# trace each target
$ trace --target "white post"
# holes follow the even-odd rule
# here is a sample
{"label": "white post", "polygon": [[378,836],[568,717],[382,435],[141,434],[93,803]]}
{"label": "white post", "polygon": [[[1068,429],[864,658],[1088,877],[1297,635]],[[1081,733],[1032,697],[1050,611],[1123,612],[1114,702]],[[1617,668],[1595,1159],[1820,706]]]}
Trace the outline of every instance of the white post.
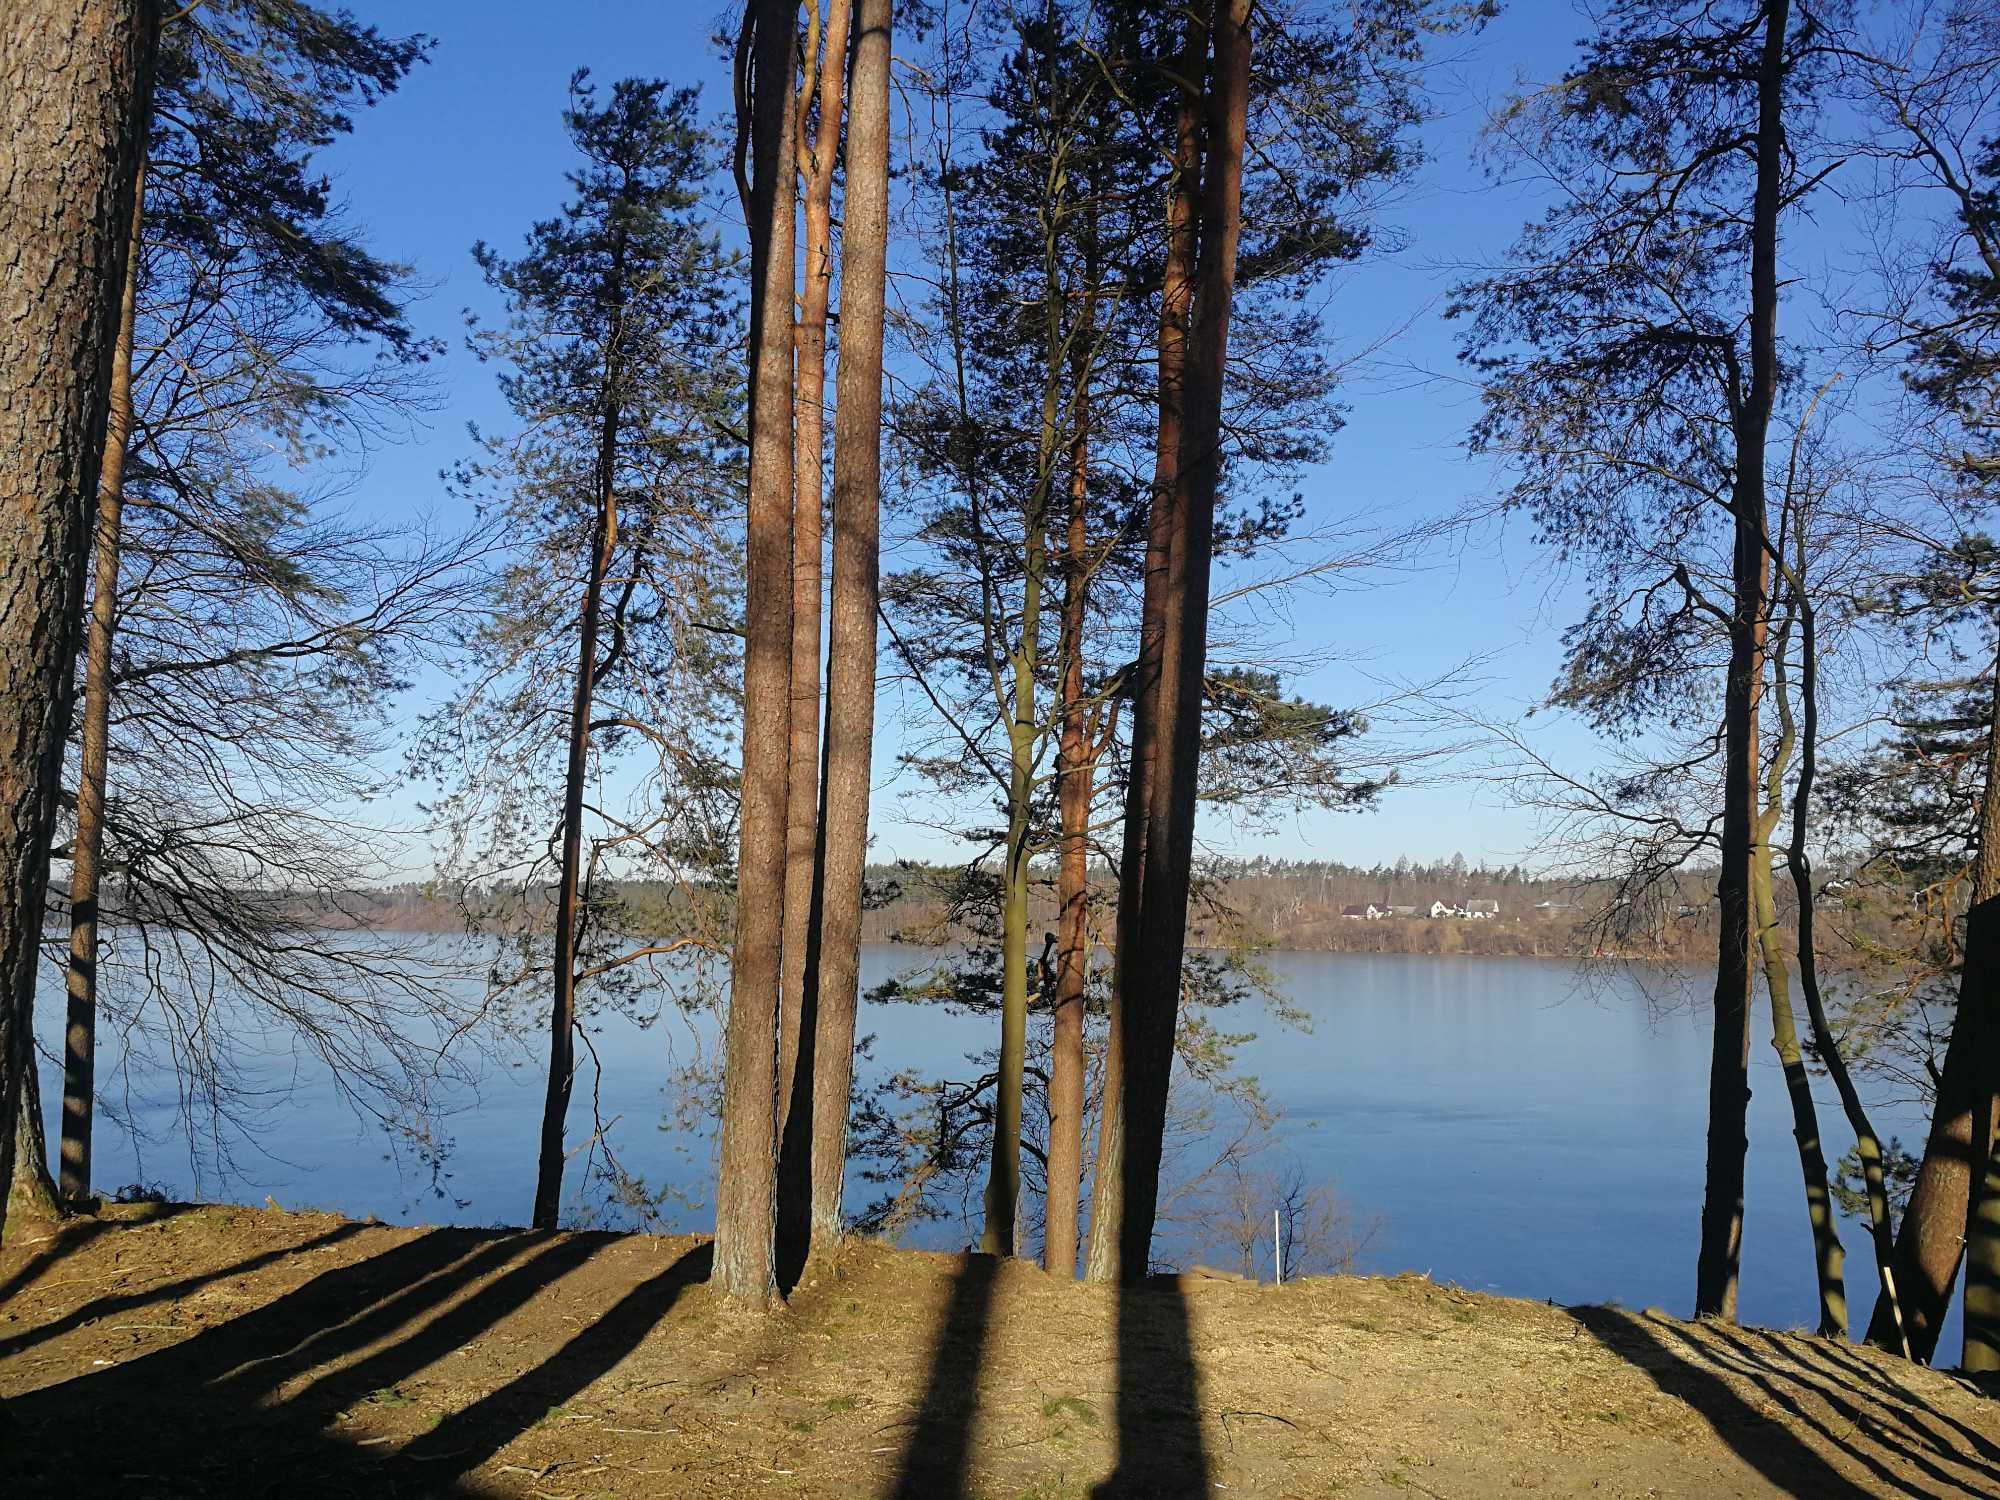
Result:
{"label": "white post", "polygon": [[1280,1210],[1274,1207],[1273,1215],[1274,1237],[1274,1256],[1276,1268],[1276,1281],[1282,1283],[1284,1274],[1282,1242],[1280,1228]]}

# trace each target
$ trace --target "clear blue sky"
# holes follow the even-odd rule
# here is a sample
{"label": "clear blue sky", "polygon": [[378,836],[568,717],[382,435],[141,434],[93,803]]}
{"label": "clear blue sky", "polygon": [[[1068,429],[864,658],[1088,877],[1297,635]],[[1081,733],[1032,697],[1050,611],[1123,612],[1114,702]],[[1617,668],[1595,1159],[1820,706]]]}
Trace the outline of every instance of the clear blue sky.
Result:
{"label": "clear blue sky", "polygon": [[[728,19],[723,4],[580,0],[558,5],[511,0],[348,0],[356,14],[392,32],[424,31],[438,38],[433,59],[325,158],[354,214],[379,252],[412,262],[433,289],[416,322],[453,346],[440,372],[447,404],[410,443],[376,453],[352,503],[368,513],[451,512],[437,473],[469,450],[466,422],[504,423],[492,376],[462,352],[462,310],[494,310],[468,253],[476,239],[506,250],[561,200],[569,154],[558,121],[571,71],[587,65],[602,82],[632,73],[700,83],[714,113],[728,108],[728,74],[709,38]],[[1496,476],[1457,448],[1475,401],[1455,376],[1450,329],[1437,315],[1442,292],[1462,273],[1497,258],[1536,206],[1530,193],[1484,179],[1471,154],[1486,109],[1522,79],[1545,80],[1561,72],[1588,23],[1572,6],[1529,0],[1509,6],[1480,39],[1458,44],[1434,78],[1442,117],[1425,134],[1432,162],[1386,217],[1409,245],[1348,272],[1330,302],[1336,353],[1366,347],[1408,325],[1348,386],[1349,423],[1303,490],[1313,517],[1379,512],[1396,525],[1451,509],[1495,486]],[[1302,692],[1336,705],[1380,699],[1386,681],[1425,680],[1471,657],[1485,658],[1476,699],[1488,716],[1513,717],[1550,681],[1573,602],[1545,570],[1524,530],[1478,536],[1421,571],[1303,606],[1296,614],[1301,649],[1336,646],[1348,660],[1300,683]],[[1207,828],[1212,843],[1235,852],[1372,861],[1465,854],[1469,861],[1511,862],[1527,853],[1533,825],[1496,790],[1423,772],[1366,815],[1312,815],[1255,841]],[[898,789],[887,782],[893,741],[878,761],[876,857],[940,854],[950,846],[898,815]],[[1589,738],[1578,729],[1550,726],[1564,758],[1590,756]]]}

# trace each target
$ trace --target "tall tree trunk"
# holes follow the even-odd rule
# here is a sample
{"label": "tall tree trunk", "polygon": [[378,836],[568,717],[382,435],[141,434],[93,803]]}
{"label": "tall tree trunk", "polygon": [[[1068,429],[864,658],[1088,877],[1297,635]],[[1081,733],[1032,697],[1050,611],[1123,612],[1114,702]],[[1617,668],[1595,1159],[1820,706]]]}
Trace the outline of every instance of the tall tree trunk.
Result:
{"label": "tall tree trunk", "polygon": [[1177,115],[1172,174],[1168,194],[1157,363],[1158,424],[1149,511],[1138,653],[1128,680],[1132,709],[1115,924],[1109,1036],[1104,1066],[1091,1221],[1085,1268],[1087,1280],[1108,1281],[1118,1277],[1117,1226],[1122,1220],[1125,1073],[1135,1006],[1139,1004],[1140,923],[1145,893],[1145,852],[1159,732],[1159,693],[1170,558],[1182,521],[1179,473],[1186,375],[1188,324],[1196,268],[1197,202],[1202,159],[1203,91],[1208,43],[1206,28],[1192,21],[1177,71],[1184,91]]}
{"label": "tall tree trunk", "polygon": [[[1972,1198],[1973,1161],[1985,1162],[1993,1150],[1993,1127],[1985,1101],[1984,1058],[2000,1041],[1994,1013],[2000,1006],[2000,944],[1993,929],[2000,916],[2000,746],[2000,653],[1996,653],[1986,775],[1982,796],[1957,1012],[1940,1073],[1926,1146],[1896,1240],[1895,1277],[1912,1357],[1928,1363],[1933,1357],[1958,1270]],[[1879,1298],[1869,1329],[1870,1342],[1894,1348],[1894,1320],[1887,1297]]]}
{"label": "tall tree trunk", "polygon": [[[1816,781],[1818,721],[1816,620],[1804,585],[1806,554],[1804,527],[1799,527],[1797,567],[1790,580],[1799,601],[1801,636],[1800,709],[1800,773],[1794,790],[1787,862],[1796,893],[1799,975],[1812,1033],[1815,1053],[1833,1081],[1855,1138],[1862,1171],[1881,1298],[1893,1331],[1893,1347],[1906,1358],[1911,1354],[1896,1289],[1893,1232],[1885,1180],[1882,1143],[1862,1102],[1828,1018],[1818,977],[1815,938],[1816,899],[1807,842],[1811,803]],[[1781,663],[1776,681],[1778,710],[1789,734],[1793,713]]]}
{"label": "tall tree trunk", "polygon": [[116,623],[126,459],[134,423],[133,351],[146,173],[143,159],[135,174],[120,322],[113,359],[104,449],[101,459],[95,524],[93,593],[87,631],[84,704],[70,894],[71,928],[66,979],[67,1008],[60,1152],[60,1196],[75,1205],[89,1199],[92,1171],[101,866],[104,832],[112,646]]}
{"label": "tall tree trunk", "polygon": [[60,1208],[56,1184],[49,1172],[46,1140],[37,1066],[31,1049],[29,1068],[23,1073],[15,1124],[16,1134],[14,1165],[8,1192],[10,1212],[44,1218],[55,1217]]}
{"label": "tall tree trunk", "polygon": [[1083,654],[1089,586],[1088,487],[1091,406],[1088,341],[1092,333],[1094,270],[1087,268],[1083,339],[1073,363],[1075,426],[1070,455],[1069,505],[1063,555],[1064,591],[1061,614],[1057,796],[1060,831],[1057,955],[1050,1073],[1044,1247],[1044,1269],[1069,1279],[1076,1275],[1083,1114],[1086,1098],[1084,1032],[1089,946],[1088,901],[1088,832],[1094,792],[1095,757],[1084,698]]}
{"label": "tall tree trunk", "polygon": [[819,835],[819,878],[808,990],[813,996],[812,1240],[815,1250],[839,1243],[858,984],[859,948],[870,795],[876,671],[881,420],[886,262],[892,0],[855,0],[846,160],[835,428],[832,581],[829,629],[824,788]]}
{"label": "tall tree trunk", "polygon": [[1776,250],[1784,156],[1783,94],[1786,77],[1784,50],[1790,0],[1774,0],[1767,10],[1759,80],[1759,117],[1751,235],[1750,376],[1735,425],[1733,594],[1724,728],[1725,778],[1718,894],[1720,904],[1705,1184],[1697,1274],[1696,1314],[1735,1321],[1740,1267],[1749,1088],[1752,915],[1751,860],[1757,784],[1757,702],[1762,680],[1765,629],[1765,449],[1778,372],[1776,340],[1778,293]]}
{"label": "tall tree trunk", "polygon": [[[1250,69],[1250,0],[1230,0],[1215,11],[1212,82],[1207,92],[1199,254],[1195,278],[1194,324],[1188,344],[1178,471],[1179,523],[1168,558],[1156,732],[1134,984],[1124,1007],[1123,1075],[1117,1104],[1123,1121],[1115,1222],[1092,1225],[1093,1253],[1100,1233],[1115,1237],[1115,1276],[1128,1284],[1146,1276],[1157,1204],[1166,1108],[1174,1053],[1192,857],[1215,503],[1221,470],[1221,413],[1235,275]],[[1108,1172],[1100,1152],[1099,1181]]]}
{"label": "tall tree trunk", "polygon": [[727,1028],[714,1270],[717,1286],[730,1299],[765,1306],[775,1294],[776,1062],[779,995],[783,963],[792,617],[793,378],[791,325],[795,276],[793,101],[797,0],[752,0],[746,13],[752,178],[748,217],[752,246],[751,392],[741,807],[731,997]]}
{"label": "tall tree trunk", "polygon": [[33,1056],[30,1020],[45,914],[48,855],[61,781],[67,691],[79,630],[83,578],[106,425],[110,374],[124,284],[134,180],[144,151],[144,123],[157,25],[155,9],[139,0],[12,0],[0,20],[0,240],[11,262],[0,325],[0,881],[0,1183],[12,1183],[21,1089]]}
{"label": "tall tree trunk", "polygon": [[[780,1134],[777,1237],[783,1274],[794,1275],[808,1253],[811,1230],[812,1060],[815,997],[808,986],[818,855],[825,366],[832,269],[831,194],[839,145],[851,0],[828,0],[822,57],[813,56],[820,39],[819,0],[813,0],[805,80],[800,90],[796,121],[804,205],[803,288],[795,333],[796,377],[791,725],[788,778],[783,988],[780,999],[778,1089]],[[809,151],[805,145],[815,95],[818,126]]]}
{"label": "tall tree trunk", "polygon": [[1771,1014],[1773,1050],[1777,1053],[1786,1084],[1814,1248],[1820,1337],[1846,1338],[1847,1308],[1844,1281],[1844,1255],[1834,1216],[1822,1139],[1790,994],[1790,976],[1775,909],[1770,836],[1784,810],[1783,783],[1794,737],[1791,724],[1787,721],[1766,773],[1764,808],[1756,823],[1751,871],[1753,910]]}

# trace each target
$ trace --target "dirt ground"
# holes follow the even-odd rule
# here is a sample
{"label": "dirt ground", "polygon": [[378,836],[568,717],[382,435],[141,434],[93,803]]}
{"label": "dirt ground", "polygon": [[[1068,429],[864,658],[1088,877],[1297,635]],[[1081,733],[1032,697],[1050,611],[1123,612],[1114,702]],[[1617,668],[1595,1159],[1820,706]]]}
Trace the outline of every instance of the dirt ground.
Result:
{"label": "dirt ground", "polygon": [[1276,1288],[1191,1276],[1124,1294],[1054,1281],[1030,1265],[855,1246],[811,1271],[786,1308],[763,1320],[727,1309],[705,1287],[707,1247],[688,1238],[391,1228],[279,1211],[165,1206],[20,1228],[0,1257],[0,1495],[27,1496],[866,1496],[931,1497],[1539,1495],[1686,1496],[2000,1495],[2000,1407],[1946,1376],[1824,1341],[1600,1308],[1566,1309],[1468,1294],[1415,1277],[1314,1279]]}

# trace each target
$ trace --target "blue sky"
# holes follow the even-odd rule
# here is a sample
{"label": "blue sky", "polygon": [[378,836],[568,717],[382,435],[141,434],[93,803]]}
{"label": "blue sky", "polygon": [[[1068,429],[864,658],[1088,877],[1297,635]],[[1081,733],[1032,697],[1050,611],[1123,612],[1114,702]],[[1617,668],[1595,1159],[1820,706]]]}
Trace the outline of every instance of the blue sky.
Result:
{"label": "blue sky", "polygon": [[[411,262],[432,289],[415,321],[453,346],[439,373],[446,402],[407,442],[375,453],[350,502],[366,514],[453,513],[437,474],[469,450],[466,422],[504,423],[492,376],[462,351],[463,310],[494,311],[468,251],[481,238],[506,252],[562,199],[568,152],[558,121],[571,71],[587,65],[602,82],[632,73],[700,83],[712,112],[728,107],[728,74],[709,38],[727,17],[713,0],[651,6],[631,0],[574,0],[559,6],[513,0],[348,0],[357,15],[392,32],[423,31],[438,38],[434,57],[324,158],[378,252]],[[1384,216],[1408,246],[1346,272],[1329,302],[1336,353],[1372,347],[1393,330],[1405,330],[1358,369],[1346,391],[1348,425],[1302,488],[1312,518],[1377,513],[1391,526],[1442,513],[1497,488],[1499,477],[1457,446],[1477,403],[1454,369],[1452,330],[1438,315],[1443,291],[1468,270],[1493,262],[1537,208],[1531,189],[1489,181],[1472,158],[1484,112],[1517,83],[1558,75],[1589,22],[1571,6],[1530,0],[1509,6],[1479,39],[1457,44],[1433,74],[1440,117],[1425,133],[1431,163]],[[1336,704],[1377,701],[1394,682],[1423,680],[1480,657],[1475,701],[1487,717],[1512,718],[1550,681],[1573,602],[1523,529],[1482,533],[1379,585],[1307,601],[1295,615],[1301,651],[1334,647],[1346,658],[1299,683],[1303,693]],[[1205,827],[1211,844],[1237,853],[1373,861],[1463,854],[1472,862],[1510,863],[1529,854],[1533,823],[1498,790],[1433,766],[1364,815],[1307,815],[1255,838]],[[939,855],[951,847],[900,812],[890,736],[880,750],[874,825],[877,857]],[[1567,760],[1593,753],[1581,729],[1552,725],[1550,744]]]}

